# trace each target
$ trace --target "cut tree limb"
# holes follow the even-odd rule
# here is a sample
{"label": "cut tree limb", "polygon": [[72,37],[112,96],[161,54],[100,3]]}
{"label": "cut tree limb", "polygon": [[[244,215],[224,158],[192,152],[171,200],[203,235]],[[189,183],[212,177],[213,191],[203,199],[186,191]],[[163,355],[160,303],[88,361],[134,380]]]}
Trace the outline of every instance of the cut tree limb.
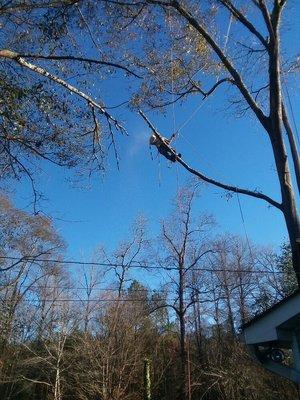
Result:
{"label": "cut tree limb", "polygon": [[26,68],[40,75],[65,88],[72,93],[85,100],[89,105],[94,107],[106,118],[108,122],[113,124],[115,127],[117,129],[123,133],[127,133],[126,132],[125,128],[112,116],[105,110],[105,107],[96,102],[94,99],[72,85],[68,83],[59,77],[49,72],[43,68],[35,65],[27,61],[23,58],[17,53],[13,51],[5,49],[1,49],[0,52],[0,58],[10,59],[14,61],[21,66]]}

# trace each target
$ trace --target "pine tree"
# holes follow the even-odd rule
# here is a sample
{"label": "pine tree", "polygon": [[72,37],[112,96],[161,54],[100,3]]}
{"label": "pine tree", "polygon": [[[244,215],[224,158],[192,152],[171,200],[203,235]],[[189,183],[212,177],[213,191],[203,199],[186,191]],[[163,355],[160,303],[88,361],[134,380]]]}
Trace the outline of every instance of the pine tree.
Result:
{"label": "pine tree", "polygon": [[281,274],[281,288],[283,296],[285,297],[293,293],[297,288],[297,280],[293,269],[292,256],[291,247],[289,243],[284,243],[281,247],[281,253],[276,258],[276,266],[278,270]]}

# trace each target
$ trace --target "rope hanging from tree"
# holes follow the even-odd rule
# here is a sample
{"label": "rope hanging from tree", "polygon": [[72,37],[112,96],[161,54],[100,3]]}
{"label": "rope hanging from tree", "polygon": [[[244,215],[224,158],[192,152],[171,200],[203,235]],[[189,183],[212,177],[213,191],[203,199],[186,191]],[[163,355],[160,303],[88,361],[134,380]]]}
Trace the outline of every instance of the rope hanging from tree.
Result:
{"label": "rope hanging from tree", "polygon": [[[173,107],[173,111],[174,129],[173,133],[169,139],[170,143],[174,140],[179,136],[179,134],[184,127],[190,123],[190,122],[204,105],[207,100],[209,96],[206,96],[202,101],[187,118],[177,130],[175,130],[175,113],[174,109],[175,105],[173,101],[172,100]],[[230,16],[224,42],[223,51],[225,54],[227,47],[229,38],[231,30],[233,20],[233,16],[230,12]],[[172,69],[171,79],[172,94],[174,96],[173,92],[174,86],[174,82],[173,71]],[[202,68],[196,72],[193,76],[200,72],[203,68]],[[173,57],[173,49],[171,49],[171,56],[172,58]],[[219,80],[219,76],[218,74],[217,81]],[[171,32],[171,27],[170,30]],[[173,61],[172,59],[170,60]]]}
{"label": "rope hanging from tree", "polygon": [[[171,143],[178,137],[179,133],[192,119],[203,106],[208,98],[210,96],[206,96],[204,99],[184,122],[176,131],[175,128],[175,106],[173,101],[173,133],[169,139],[159,134],[141,110],[139,112],[148,125],[152,129],[152,133],[149,140],[149,145],[157,148],[158,152],[170,161],[175,163],[178,158],[181,158],[181,154],[177,153],[175,149],[171,147]],[[230,33],[233,19],[232,14],[230,14],[228,26],[225,37],[225,40],[223,49],[224,53],[226,50]],[[171,80],[172,96],[174,96],[174,87],[173,64],[173,44],[171,41],[171,51],[170,55],[171,69]],[[172,39],[171,15],[169,11],[168,18],[168,22],[171,39]],[[195,72],[198,73],[199,71]]]}

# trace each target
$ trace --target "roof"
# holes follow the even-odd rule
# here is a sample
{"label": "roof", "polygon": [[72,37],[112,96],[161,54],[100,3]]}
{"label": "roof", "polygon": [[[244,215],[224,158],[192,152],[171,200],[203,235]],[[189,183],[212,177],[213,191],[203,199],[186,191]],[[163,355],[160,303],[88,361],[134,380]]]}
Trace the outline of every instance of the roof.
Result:
{"label": "roof", "polygon": [[257,315],[247,322],[242,325],[241,325],[240,329],[244,330],[246,328],[250,326],[254,323],[261,319],[270,313],[279,308],[284,304],[293,298],[300,294],[300,288],[295,291],[295,292],[281,300],[271,307],[263,312]]}

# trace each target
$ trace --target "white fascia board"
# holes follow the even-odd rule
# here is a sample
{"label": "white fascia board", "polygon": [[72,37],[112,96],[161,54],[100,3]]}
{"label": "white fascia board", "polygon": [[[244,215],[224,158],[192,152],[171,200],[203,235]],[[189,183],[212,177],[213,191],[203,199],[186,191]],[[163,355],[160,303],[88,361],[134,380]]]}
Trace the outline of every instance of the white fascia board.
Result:
{"label": "white fascia board", "polygon": [[299,314],[300,314],[300,292],[297,295],[284,302],[280,305],[271,310],[261,317],[253,320],[243,331],[246,344],[256,344],[275,341],[278,340],[278,336],[277,329],[280,325]]}

